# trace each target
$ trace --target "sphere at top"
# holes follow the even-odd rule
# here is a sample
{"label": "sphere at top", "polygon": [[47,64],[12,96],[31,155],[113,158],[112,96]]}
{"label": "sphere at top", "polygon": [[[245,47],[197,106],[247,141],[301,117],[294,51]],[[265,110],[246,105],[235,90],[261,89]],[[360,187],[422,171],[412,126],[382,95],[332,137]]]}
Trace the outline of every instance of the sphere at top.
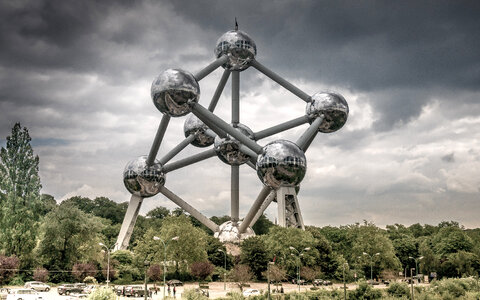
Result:
{"label": "sphere at top", "polygon": [[[217,136],[214,141],[214,148],[217,152],[217,156],[225,163],[231,165],[240,165],[247,162],[250,157],[239,150],[242,143],[239,141],[228,135],[224,138]],[[236,125],[236,129],[248,137],[253,140],[254,136],[253,131],[245,125],[239,123]]]}
{"label": "sphere at top", "polygon": [[147,156],[141,156],[129,162],[126,166],[123,173],[123,178],[124,184],[128,191],[133,194],[144,198],[153,196],[158,194],[165,181],[165,175],[159,162],[156,159],[152,166],[147,166],[146,162]]}
{"label": "sphere at top", "polygon": [[263,149],[263,154],[258,156],[256,167],[257,167],[257,175],[264,184],[272,188],[276,189],[282,186],[287,187],[295,187],[302,181],[306,173],[306,158],[304,152],[293,142],[285,140],[277,140],[266,145]]}
{"label": "sphere at top", "polygon": [[151,87],[151,96],[154,103],[158,110],[163,113],[173,117],[183,116],[191,112],[191,103],[199,102],[200,92],[199,84],[192,74],[186,71],[178,69],[167,69],[154,80]]}
{"label": "sphere at top", "polygon": [[223,55],[228,55],[229,59],[223,67],[227,69],[241,71],[247,69],[251,60],[255,58],[257,51],[255,42],[245,32],[238,30],[232,30],[225,33],[217,40],[216,47],[214,51],[217,58]]}
{"label": "sphere at top", "polygon": [[311,98],[311,102],[307,103],[306,109],[306,113],[310,118],[310,123],[317,117],[323,114],[324,115],[324,119],[319,127],[319,132],[330,133],[338,130],[343,127],[347,120],[349,112],[348,104],[343,96],[335,93],[319,92],[321,93],[315,93]]}
{"label": "sphere at top", "polygon": [[206,132],[209,128],[196,116],[192,114],[187,117],[184,124],[184,133],[186,138],[192,134],[195,134],[195,139],[190,143],[197,147],[206,147],[212,145],[214,142],[214,137],[210,136]]}

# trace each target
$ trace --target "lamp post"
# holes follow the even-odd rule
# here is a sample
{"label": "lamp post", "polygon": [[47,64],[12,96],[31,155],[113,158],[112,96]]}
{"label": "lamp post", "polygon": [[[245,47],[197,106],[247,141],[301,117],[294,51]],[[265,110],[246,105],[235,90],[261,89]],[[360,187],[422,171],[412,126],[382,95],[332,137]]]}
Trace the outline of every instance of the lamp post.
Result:
{"label": "lamp post", "polygon": [[291,250],[295,250],[297,252],[298,256],[298,260],[299,262],[297,266],[297,280],[298,290],[300,293],[300,267],[301,261],[300,256],[302,256],[304,252],[310,250],[310,247],[305,248],[301,251],[298,250],[294,247],[290,246],[289,249]]}
{"label": "lamp post", "polygon": [[373,287],[373,257],[376,256],[380,255],[380,253],[376,253],[372,255],[367,254],[369,253],[363,252],[363,255],[365,255],[369,257],[370,258],[370,262],[371,276],[371,283]]}
{"label": "lamp post", "polygon": [[344,293],[344,300],[346,300],[346,288],[345,273],[345,265],[348,266],[348,264],[346,261],[343,265],[343,277]]}
{"label": "lamp post", "polygon": [[164,264],[163,281],[163,299],[165,299],[166,281],[166,251],[168,243],[171,240],[176,241],[180,237],[176,236],[174,237],[169,240],[165,243],[160,237],[154,236],[153,239],[157,241],[161,241],[164,247]]}
{"label": "lamp post", "polygon": [[[100,242],[99,245],[105,248],[107,253],[107,280],[106,278],[107,288],[109,285],[109,266],[110,262],[109,264],[110,258],[110,249],[104,244]],[[112,250],[115,247],[116,243],[112,246]]]}
{"label": "lamp post", "polygon": [[415,258],[411,256],[409,258],[414,260],[415,262],[415,264],[416,276],[418,280],[418,261],[424,258],[423,256],[417,257],[419,258]]}
{"label": "lamp post", "polygon": [[411,296],[412,300],[414,300],[414,294],[413,279],[413,272],[414,268],[412,268],[410,269],[411,281]]}
{"label": "lamp post", "polygon": [[218,249],[218,251],[223,253],[224,255],[224,270],[225,268],[224,273],[224,290],[226,290],[226,251],[221,250],[223,249]]}

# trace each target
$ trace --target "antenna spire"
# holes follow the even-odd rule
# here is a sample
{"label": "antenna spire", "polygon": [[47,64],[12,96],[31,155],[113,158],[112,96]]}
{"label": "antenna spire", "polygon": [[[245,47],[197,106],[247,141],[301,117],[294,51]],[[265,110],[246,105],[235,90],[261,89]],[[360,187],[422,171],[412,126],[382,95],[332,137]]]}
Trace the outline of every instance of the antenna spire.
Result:
{"label": "antenna spire", "polygon": [[235,16],[235,31],[239,30],[238,29],[238,26],[237,19]]}

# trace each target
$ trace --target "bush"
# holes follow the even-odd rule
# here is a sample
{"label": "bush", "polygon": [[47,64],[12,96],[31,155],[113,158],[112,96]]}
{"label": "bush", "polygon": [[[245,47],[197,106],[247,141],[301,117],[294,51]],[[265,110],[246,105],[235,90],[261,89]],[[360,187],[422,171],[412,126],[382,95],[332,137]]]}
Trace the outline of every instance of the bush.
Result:
{"label": "bush", "polygon": [[391,296],[398,297],[405,297],[410,298],[410,291],[408,285],[405,283],[392,282],[387,289],[387,293]]}
{"label": "bush", "polygon": [[209,299],[205,296],[204,296],[198,292],[194,289],[186,289],[182,294],[182,299],[193,300],[204,300]]}
{"label": "bush", "polygon": [[105,287],[101,287],[92,292],[88,298],[90,300],[114,300],[116,299],[116,295],[114,291],[112,289]]}
{"label": "bush", "polygon": [[15,286],[23,286],[24,284],[24,282],[21,276],[17,276],[13,277],[10,281],[9,284]]}
{"label": "bush", "polygon": [[92,276],[88,276],[84,278],[83,282],[87,284],[97,284],[97,280],[93,277]]}
{"label": "bush", "polygon": [[358,287],[354,291],[350,292],[349,293],[349,299],[378,299],[382,298],[382,294],[381,290],[375,289],[370,286],[367,282],[362,280],[361,282],[360,280]]}

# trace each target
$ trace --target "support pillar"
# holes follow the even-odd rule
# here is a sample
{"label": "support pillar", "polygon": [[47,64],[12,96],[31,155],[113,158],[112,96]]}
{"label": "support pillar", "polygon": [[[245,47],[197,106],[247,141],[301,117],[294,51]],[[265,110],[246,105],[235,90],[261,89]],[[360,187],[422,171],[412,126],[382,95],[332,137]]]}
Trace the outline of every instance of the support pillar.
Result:
{"label": "support pillar", "polygon": [[128,247],[129,243],[139,212],[143,199],[141,196],[132,195],[121,227],[114,250],[124,250]]}
{"label": "support pillar", "polygon": [[279,226],[284,227],[293,227],[298,228],[305,229],[299,205],[297,196],[294,187],[281,187],[276,191],[278,210],[278,222]]}

